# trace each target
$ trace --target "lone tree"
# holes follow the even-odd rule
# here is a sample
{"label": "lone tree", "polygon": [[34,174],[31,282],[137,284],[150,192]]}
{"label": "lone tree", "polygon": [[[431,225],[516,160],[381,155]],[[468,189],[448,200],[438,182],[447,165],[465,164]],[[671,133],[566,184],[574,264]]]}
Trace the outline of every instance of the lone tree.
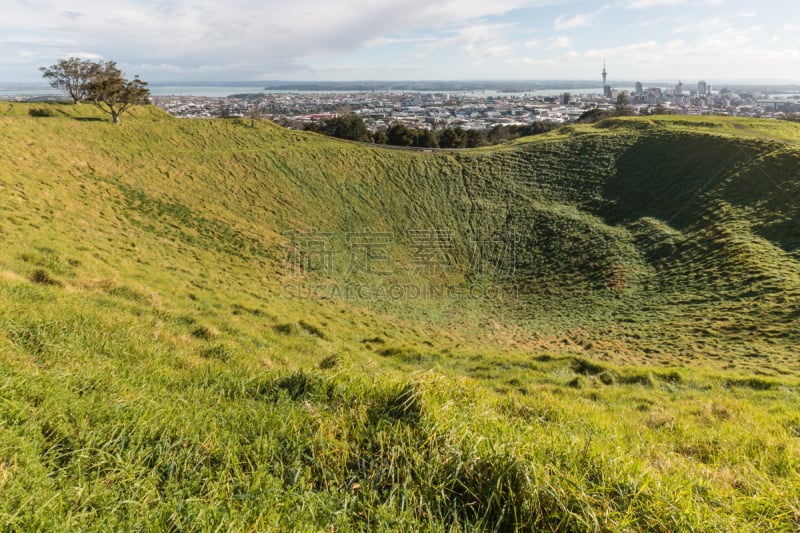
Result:
{"label": "lone tree", "polygon": [[74,103],[78,104],[87,97],[87,84],[98,74],[101,64],[75,57],[67,59],[61,59],[55,64],[49,67],[40,67],[43,77],[49,81],[50,85],[54,88],[66,91],[68,95],[72,98]]}
{"label": "lone tree", "polygon": [[615,108],[617,116],[625,116],[633,114],[633,111],[630,105],[628,98],[623,94],[619,94],[616,103]]}
{"label": "lone tree", "polygon": [[110,114],[115,125],[120,125],[120,115],[134,105],[144,105],[149,103],[149,91],[147,82],[140,80],[137,74],[131,81],[124,79],[122,72],[112,60],[107,62],[98,64],[98,69],[91,81],[86,86],[87,98],[103,111]]}
{"label": "lone tree", "polygon": [[593,108],[586,111],[578,118],[577,123],[582,124],[591,124],[614,116],[614,112],[610,110],[595,108]]}
{"label": "lone tree", "polygon": [[251,121],[250,126],[254,128],[257,119],[261,118],[262,112],[261,101],[257,99],[249,108],[247,114]]}

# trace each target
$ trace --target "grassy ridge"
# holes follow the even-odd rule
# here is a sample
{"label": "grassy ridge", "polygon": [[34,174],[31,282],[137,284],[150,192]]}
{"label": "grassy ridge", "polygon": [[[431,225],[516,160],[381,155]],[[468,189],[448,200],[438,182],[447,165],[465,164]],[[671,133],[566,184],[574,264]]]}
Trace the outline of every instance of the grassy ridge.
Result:
{"label": "grassy ridge", "polygon": [[[798,340],[798,128],[771,122],[718,119],[615,120],[592,127],[573,127],[499,148],[432,154],[386,151],[246,122],[175,120],[151,108],[136,109],[119,129],[101,121],[91,106],[4,105],[0,112],[0,391],[0,520],[9,529],[377,529],[788,530],[800,526],[797,360],[793,353]],[[289,264],[289,230],[326,233],[332,267],[307,270]],[[347,235],[354,232],[392,235],[375,260],[382,273],[354,270]],[[432,267],[418,263],[417,240],[432,228],[447,237],[446,260]],[[434,287],[436,297],[395,299],[381,291],[395,286]],[[347,299],[333,290],[351,284],[385,296]],[[443,297],[441,287],[486,290],[484,297]]]}

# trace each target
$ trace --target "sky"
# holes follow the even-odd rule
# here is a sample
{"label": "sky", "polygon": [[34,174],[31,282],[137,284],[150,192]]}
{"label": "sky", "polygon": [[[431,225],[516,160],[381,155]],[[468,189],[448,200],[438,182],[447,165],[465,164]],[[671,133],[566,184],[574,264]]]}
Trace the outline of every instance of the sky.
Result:
{"label": "sky", "polygon": [[39,68],[68,57],[115,60],[130,77],[138,73],[147,81],[252,80],[592,80],[599,79],[605,58],[609,80],[643,80],[800,82],[800,2],[793,0],[617,0],[606,2],[535,0],[0,0],[0,82],[41,82]]}

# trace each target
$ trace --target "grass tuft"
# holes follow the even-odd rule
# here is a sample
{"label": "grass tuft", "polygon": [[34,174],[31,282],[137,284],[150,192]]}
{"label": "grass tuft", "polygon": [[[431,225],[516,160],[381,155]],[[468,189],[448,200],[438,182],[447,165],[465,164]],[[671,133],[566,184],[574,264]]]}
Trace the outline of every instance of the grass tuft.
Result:
{"label": "grass tuft", "polygon": [[209,347],[204,348],[200,350],[200,357],[208,359],[214,359],[223,362],[229,361],[233,356],[233,350],[226,344],[220,343]]}
{"label": "grass tuft", "polygon": [[29,278],[33,283],[45,285],[56,286],[60,286],[63,284],[61,282],[54,278],[52,276],[47,270],[43,269],[36,269],[30,274]]}

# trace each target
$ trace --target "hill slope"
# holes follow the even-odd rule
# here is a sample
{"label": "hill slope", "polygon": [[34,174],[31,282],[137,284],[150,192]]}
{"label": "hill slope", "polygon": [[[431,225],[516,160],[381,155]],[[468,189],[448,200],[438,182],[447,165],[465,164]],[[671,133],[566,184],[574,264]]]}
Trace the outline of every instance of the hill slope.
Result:
{"label": "hill slope", "polygon": [[[246,293],[285,293],[347,299],[383,310],[412,301],[403,311],[441,313],[439,294],[473,294],[467,309],[482,309],[481,300],[502,299],[489,312],[529,333],[517,340],[538,343],[558,330],[586,329],[586,336],[615,343],[616,351],[588,350],[596,358],[635,360],[647,349],[649,362],[671,363],[680,355],[775,373],[796,373],[799,369],[791,353],[798,340],[799,240],[797,146],[786,133],[784,142],[744,133],[766,127],[762,123],[742,120],[688,121],[617,120],[592,128],[574,128],[507,147],[473,152],[424,154],[374,149],[263,125],[253,129],[242,123],[219,121],[180,121],[143,109],[145,116],[116,131],[107,124],[53,118],[5,119],[7,165],[5,209],[27,208],[4,223],[8,246],[24,256],[36,239],[59,254],[76,252],[74,239],[87,240],[78,260],[111,276],[145,279],[148,292],[208,291],[209,303],[220,299],[213,288],[223,282]],[[626,329],[605,337],[622,323],[641,324],[650,334],[638,343]],[[215,283],[202,282],[207,265],[234,261],[237,266],[221,267]]]}
{"label": "hill slope", "polygon": [[151,108],[136,109],[120,128],[100,121],[92,107],[6,104],[0,110],[0,346],[4,393],[0,480],[8,495],[2,517],[8,527],[74,527],[91,521],[105,527],[281,527],[297,523],[353,528],[545,527],[646,529],[791,527],[798,519],[796,416],[790,414],[800,368],[795,351],[800,339],[800,150],[800,127],[739,119],[624,119],[563,130],[501,147],[471,151],[422,153],[380,149],[277,128],[269,123],[176,120]]}

